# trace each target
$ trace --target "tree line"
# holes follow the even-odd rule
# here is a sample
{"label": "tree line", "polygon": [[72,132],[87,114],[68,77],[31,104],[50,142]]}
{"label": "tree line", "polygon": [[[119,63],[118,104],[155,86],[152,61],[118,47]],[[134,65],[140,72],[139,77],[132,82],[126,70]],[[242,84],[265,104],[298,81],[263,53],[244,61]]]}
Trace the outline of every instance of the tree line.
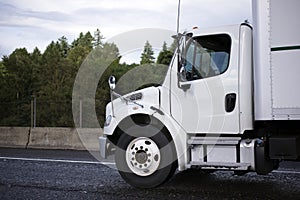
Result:
{"label": "tree line", "polygon": [[[102,126],[104,121],[105,107],[110,100],[109,89],[107,82],[108,77],[113,73],[119,81],[123,76],[135,81],[123,81],[122,84],[117,85],[117,90],[123,94],[146,86],[152,83],[158,83],[162,81],[173,54],[174,44],[170,47],[164,42],[156,61],[154,57],[154,52],[150,43],[146,41],[141,57],[140,63],[128,64],[119,62],[121,58],[118,48],[115,44],[104,42],[104,38],[98,28],[93,35],[89,32],[85,33],[80,33],[78,38],[69,43],[68,39],[64,36],[60,37],[57,41],[52,41],[42,53],[37,47],[32,52],[28,52],[26,48],[17,48],[9,56],[3,56],[0,66],[0,126],[30,126],[33,106],[33,99],[36,103],[36,125],[41,127],[45,126],[52,127],[74,127],[74,123],[72,113],[72,94],[75,79],[79,69],[83,62],[89,62],[86,58],[91,58],[94,63],[106,63],[109,65],[105,70],[99,81],[95,97],[95,102],[98,120]],[[86,127],[92,126],[87,116],[84,123]]]}

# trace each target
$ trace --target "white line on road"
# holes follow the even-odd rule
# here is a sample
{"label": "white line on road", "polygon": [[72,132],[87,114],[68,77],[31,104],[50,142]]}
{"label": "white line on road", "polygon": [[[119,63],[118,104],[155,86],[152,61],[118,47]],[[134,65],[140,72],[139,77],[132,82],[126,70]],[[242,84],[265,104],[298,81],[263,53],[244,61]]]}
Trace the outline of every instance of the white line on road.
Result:
{"label": "white line on road", "polygon": [[99,162],[95,161],[83,161],[69,160],[53,159],[47,159],[31,158],[25,158],[9,157],[0,157],[0,159],[7,160],[12,160],[29,161],[33,161],[50,162],[55,162],[72,163],[89,164],[94,164],[111,165],[115,165],[115,163],[113,162],[103,162],[97,161]]}
{"label": "white line on road", "polygon": [[[69,160],[53,159],[49,159],[31,158],[27,158],[9,157],[0,157],[0,159],[5,160],[12,160],[29,161],[33,161],[50,162],[54,162],[71,163],[88,164],[97,164],[108,165],[115,166],[115,163],[113,162],[109,162],[91,161],[83,161]],[[300,174],[300,172],[298,171],[280,170],[275,170],[271,172],[274,173],[278,173],[295,174]]]}
{"label": "white line on road", "polygon": [[300,172],[298,171],[291,171],[285,170],[287,171],[283,170],[275,170],[271,172],[274,173],[280,173],[293,174],[300,174]]}

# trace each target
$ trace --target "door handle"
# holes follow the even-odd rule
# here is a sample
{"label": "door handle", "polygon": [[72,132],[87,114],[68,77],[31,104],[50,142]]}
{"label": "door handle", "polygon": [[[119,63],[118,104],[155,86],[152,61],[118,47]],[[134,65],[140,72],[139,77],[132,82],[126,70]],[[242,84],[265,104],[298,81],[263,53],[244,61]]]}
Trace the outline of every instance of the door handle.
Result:
{"label": "door handle", "polygon": [[235,109],[236,101],[236,94],[234,93],[229,93],[231,94],[227,94],[225,98],[225,108],[226,112],[231,112]]}

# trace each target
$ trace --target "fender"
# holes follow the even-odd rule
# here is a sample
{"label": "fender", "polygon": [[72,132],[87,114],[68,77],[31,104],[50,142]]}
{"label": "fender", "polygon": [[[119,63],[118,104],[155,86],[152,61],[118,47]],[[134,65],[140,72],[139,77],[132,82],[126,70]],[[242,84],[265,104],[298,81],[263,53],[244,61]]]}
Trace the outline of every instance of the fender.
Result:
{"label": "fender", "polygon": [[151,100],[150,102],[142,100],[138,102],[144,106],[142,107],[138,106],[135,104],[126,104],[119,99],[114,100],[114,109],[115,116],[112,116],[111,102],[108,104],[106,110],[107,115],[105,124],[104,129],[104,135],[110,136],[115,134],[118,127],[124,120],[129,119],[133,116],[145,115],[155,119],[167,129],[171,136],[173,140],[177,155],[178,161],[178,169],[181,171],[186,169],[187,157],[187,147],[186,143],[187,139],[187,135],[185,131],[181,127],[173,118],[161,109],[159,103],[158,98],[159,92],[158,88],[152,87],[138,92],[143,92],[144,97],[143,99]]}

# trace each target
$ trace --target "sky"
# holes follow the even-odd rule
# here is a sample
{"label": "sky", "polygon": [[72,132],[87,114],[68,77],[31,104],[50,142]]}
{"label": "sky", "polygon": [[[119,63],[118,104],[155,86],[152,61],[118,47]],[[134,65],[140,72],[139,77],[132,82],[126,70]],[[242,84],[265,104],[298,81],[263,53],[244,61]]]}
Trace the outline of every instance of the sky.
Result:
{"label": "sky", "polygon": [[[30,53],[36,46],[43,52],[47,46],[51,41],[55,41],[65,35],[70,43],[79,36],[80,32],[86,33],[88,30],[93,34],[98,27],[106,41],[111,41],[121,35],[124,37],[129,32],[139,29],[160,29],[176,31],[178,0],[151,0],[147,1],[137,0],[0,0],[0,58],[11,53],[14,49],[26,47]],[[180,31],[189,30],[195,26],[201,28],[237,24],[247,19],[251,22],[251,0],[181,0],[180,25]]]}

